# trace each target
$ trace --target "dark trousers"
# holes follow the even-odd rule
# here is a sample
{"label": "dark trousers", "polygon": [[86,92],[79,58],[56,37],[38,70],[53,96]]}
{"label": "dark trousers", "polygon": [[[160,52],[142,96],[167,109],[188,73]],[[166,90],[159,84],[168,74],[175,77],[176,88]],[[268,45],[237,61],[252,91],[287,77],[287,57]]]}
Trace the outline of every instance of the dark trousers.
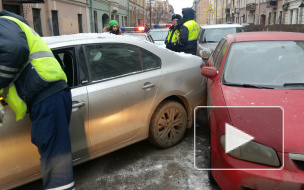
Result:
{"label": "dark trousers", "polygon": [[41,172],[43,180],[43,189],[49,189],[58,188],[64,190],[74,189],[73,167],[72,162],[72,158],[70,137],[68,129],[71,115],[72,103],[71,92],[67,90],[62,90],[32,107],[30,116],[32,123],[31,135],[32,143],[38,147],[38,150],[41,157]]}

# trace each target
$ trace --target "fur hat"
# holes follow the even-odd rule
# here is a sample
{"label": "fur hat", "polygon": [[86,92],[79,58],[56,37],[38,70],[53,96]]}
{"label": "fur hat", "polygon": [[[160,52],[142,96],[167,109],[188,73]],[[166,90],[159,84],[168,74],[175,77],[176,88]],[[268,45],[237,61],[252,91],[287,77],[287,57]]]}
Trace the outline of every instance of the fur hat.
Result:
{"label": "fur hat", "polygon": [[182,19],[181,15],[177,14],[173,14],[175,15],[172,15],[172,20],[176,19],[181,20]]}

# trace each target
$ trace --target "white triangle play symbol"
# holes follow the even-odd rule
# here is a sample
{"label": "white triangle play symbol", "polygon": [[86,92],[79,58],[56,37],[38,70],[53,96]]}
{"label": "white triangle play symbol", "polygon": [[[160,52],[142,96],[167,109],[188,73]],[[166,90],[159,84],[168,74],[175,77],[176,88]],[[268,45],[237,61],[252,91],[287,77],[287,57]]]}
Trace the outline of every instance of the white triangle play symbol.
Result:
{"label": "white triangle play symbol", "polygon": [[225,152],[227,153],[232,150],[254,139],[254,137],[232,126],[226,123],[225,124],[225,144]]}

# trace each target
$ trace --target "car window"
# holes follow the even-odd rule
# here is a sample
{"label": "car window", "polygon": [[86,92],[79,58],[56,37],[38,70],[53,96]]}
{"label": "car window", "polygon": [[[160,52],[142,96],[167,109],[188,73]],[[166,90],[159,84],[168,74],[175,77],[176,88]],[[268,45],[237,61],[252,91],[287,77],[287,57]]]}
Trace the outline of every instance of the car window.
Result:
{"label": "car window", "polygon": [[213,63],[214,65],[217,60],[217,58],[222,47],[225,42],[225,38],[223,38],[221,42],[220,40],[220,44],[219,42],[218,44],[214,51],[212,55],[214,57],[212,57],[214,62]]}
{"label": "car window", "polygon": [[157,30],[159,31],[155,30],[156,31],[150,30],[149,32],[152,37],[154,41],[165,41],[168,33],[168,30]]}
{"label": "car window", "polygon": [[100,45],[90,45],[85,47],[86,56],[90,71],[92,79],[92,81],[95,81],[107,79],[119,77],[132,74],[136,72],[142,71],[141,61],[139,55],[139,49],[134,46],[123,44],[104,44]]}
{"label": "car window", "polygon": [[148,35],[150,42],[154,43],[154,42],[153,38],[149,35]]}
{"label": "car window", "polygon": [[75,84],[75,76],[76,68],[74,62],[75,62],[74,55],[74,49],[72,48],[66,48],[68,49],[53,50],[54,57],[56,58],[60,65],[62,69],[65,73],[67,77],[67,84],[71,87],[72,87],[77,84]]}
{"label": "car window", "polygon": [[215,67],[218,71],[220,67],[224,56],[227,48],[228,46],[228,42],[225,38],[223,41],[222,39],[223,45],[221,48],[221,50],[220,50],[214,66],[215,66]]}
{"label": "car window", "polygon": [[161,59],[157,56],[150,52],[146,50],[142,49],[142,56],[143,66],[144,70],[150,70],[160,68],[161,63]]}
{"label": "car window", "polygon": [[224,37],[228,34],[235,33],[237,32],[237,28],[236,27],[233,27],[229,28],[214,28],[204,29],[204,30],[201,34],[200,39],[200,43],[217,43]]}
{"label": "car window", "polygon": [[244,28],[242,27],[238,27],[237,29],[236,27],[236,32],[239,33],[244,32]]}

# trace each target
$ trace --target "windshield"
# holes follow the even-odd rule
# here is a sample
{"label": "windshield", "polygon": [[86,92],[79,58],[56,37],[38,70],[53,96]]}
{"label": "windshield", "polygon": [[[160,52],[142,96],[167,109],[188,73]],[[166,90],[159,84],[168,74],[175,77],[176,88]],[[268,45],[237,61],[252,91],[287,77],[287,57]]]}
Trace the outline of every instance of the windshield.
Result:
{"label": "windshield", "polygon": [[217,28],[203,29],[205,30],[201,33],[200,42],[201,43],[218,43],[222,38],[228,34],[235,33],[244,32],[243,28],[241,27],[234,27],[230,28]]}
{"label": "windshield", "polygon": [[152,37],[154,41],[165,41],[168,33],[168,30],[160,30],[156,31],[150,30],[149,33]]}
{"label": "windshield", "polygon": [[304,85],[304,41],[261,41],[259,42],[241,42],[232,44],[226,61],[223,76],[223,84],[240,84],[253,85],[278,88],[289,88],[294,89],[299,87],[303,89]]}

